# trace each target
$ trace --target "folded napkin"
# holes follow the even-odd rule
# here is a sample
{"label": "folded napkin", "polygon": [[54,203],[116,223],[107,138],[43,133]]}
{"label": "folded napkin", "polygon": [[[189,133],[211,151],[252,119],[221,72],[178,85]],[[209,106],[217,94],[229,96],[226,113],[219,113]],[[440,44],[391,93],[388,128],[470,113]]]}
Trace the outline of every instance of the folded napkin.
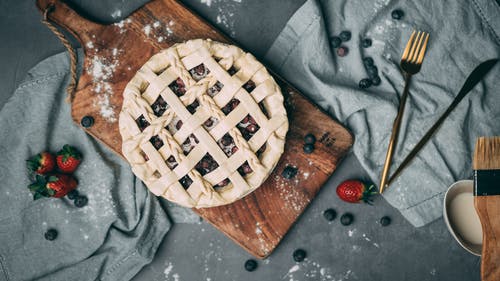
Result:
{"label": "folded napkin", "polygon": [[[67,54],[59,54],[45,60],[34,67],[0,112],[0,136],[2,140],[0,146],[0,280],[129,280],[146,264],[151,261],[159,245],[170,226],[167,216],[157,200],[133,175],[129,165],[74,124],[70,116],[70,106],[65,101],[65,90],[69,77]],[[27,187],[29,181],[25,159],[45,149],[56,152],[66,143],[76,146],[83,153],[84,159],[76,173],[79,182],[78,191],[88,197],[88,205],[79,209],[68,199],[46,198],[34,201]],[[58,238],[53,241],[45,240],[44,234],[49,227],[58,230]]]}
{"label": "folded napkin", "polygon": [[[358,0],[329,1],[309,0],[295,14],[278,37],[266,55],[266,60],[274,69],[348,127],[355,136],[354,153],[373,181],[378,185],[393,122],[404,85],[404,78],[399,66],[400,57],[412,31],[416,29],[430,32],[430,41],[421,72],[413,77],[408,101],[392,166],[393,171],[452,101],[470,73],[480,62],[500,56],[500,6],[493,0],[422,1]],[[496,65],[483,82],[479,85],[463,100],[430,141],[394,183],[384,192],[384,198],[415,226],[422,226],[442,216],[442,200],[447,187],[456,180],[471,177],[471,157],[475,137],[482,135],[500,135],[500,65]],[[382,79],[382,85],[364,90],[359,89],[358,82],[368,76],[361,61],[365,57],[372,57]],[[330,38],[344,30],[351,30],[353,39],[342,44],[350,48],[347,57],[339,57],[330,44]],[[391,11],[395,9],[400,9],[406,13],[401,20],[391,19]],[[373,44],[370,48],[361,48],[361,38],[372,38]]]}

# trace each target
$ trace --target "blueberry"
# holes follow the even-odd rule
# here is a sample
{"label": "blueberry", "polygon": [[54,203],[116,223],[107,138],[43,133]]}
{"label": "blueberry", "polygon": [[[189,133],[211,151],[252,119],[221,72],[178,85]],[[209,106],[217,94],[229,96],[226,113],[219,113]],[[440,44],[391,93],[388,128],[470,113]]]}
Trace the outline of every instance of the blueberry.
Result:
{"label": "blueberry", "polygon": [[341,47],[340,46],[342,41],[340,37],[334,36],[330,38],[330,42],[332,47],[335,48]]}
{"label": "blueberry", "polygon": [[340,39],[344,42],[349,41],[351,38],[351,32],[349,31],[342,31],[339,35]]}
{"label": "blueberry", "polygon": [[354,219],[353,215],[350,213],[346,213],[341,216],[340,221],[342,225],[347,226],[351,224],[352,224],[352,223]]}
{"label": "blueberry", "polygon": [[333,221],[336,217],[336,212],[335,210],[330,208],[330,209],[325,210],[323,213],[324,218],[329,221]]}
{"label": "blueberry", "polygon": [[381,84],[381,78],[378,76],[375,77],[371,79],[372,83],[372,85],[377,86]]}
{"label": "blueberry", "polygon": [[79,208],[81,208],[87,205],[88,201],[88,198],[85,196],[77,196],[74,201],[75,206]]}
{"label": "blueberry", "polygon": [[315,148],[314,144],[305,144],[304,143],[303,150],[305,154],[309,154],[313,153],[313,152]]}
{"label": "blueberry", "polygon": [[370,38],[366,38],[362,40],[361,44],[363,48],[369,48],[372,44],[372,40]]}
{"label": "blueberry", "polygon": [[404,12],[402,10],[398,9],[394,10],[393,10],[391,14],[391,17],[396,20],[399,20],[404,17]]}
{"label": "blueberry", "polygon": [[44,236],[46,240],[52,241],[56,239],[58,235],[58,231],[55,229],[49,229],[45,232]]}
{"label": "blueberry", "polygon": [[382,226],[386,226],[390,225],[391,221],[391,218],[387,216],[385,216],[380,219],[380,223]]}
{"label": "blueberry", "polygon": [[342,46],[338,48],[337,51],[337,55],[340,57],[345,57],[348,53],[349,51],[347,47],[343,46]]}
{"label": "blueberry", "polygon": [[301,249],[298,249],[293,252],[293,258],[295,262],[301,262],[306,258],[307,254],[305,250]]}
{"label": "blueberry", "polygon": [[79,193],[75,188],[74,190],[70,191],[67,195],[68,199],[73,200],[74,200],[78,197]]}
{"label": "blueberry", "polygon": [[290,166],[286,166],[282,173],[282,176],[286,179],[292,179],[297,173],[298,169],[296,167]]}
{"label": "blueberry", "polygon": [[372,85],[372,81],[369,79],[365,78],[359,81],[359,88],[364,89],[368,88]]}
{"label": "blueberry", "polygon": [[366,67],[374,65],[374,60],[370,57],[366,57],[363,59],[363,63],[365,67]]}
{"label": "blueberry", "polygon": [[368,66],[366,67],[367,73],[369,78],[373,78],[378,76],[378,68],[374,65],[370,65],[372,66]]}
{"label": "blueberry", "polygon": [[306,144],[315,144],[316,140],[316,137],[312,134],[311,133],[307,134],[304,138],[305,145]]}
{"label": "blueberry", "polygon": [[256,261],[252,259],[250,259],[246,261],[244,265],[245,270],[246,270],[250,272],[251,272],[257,269],[258,265]]}
{"label": "blueberry", "polygon": [[84,128],[88,128],[92,126],[94,123],[94,118],[91,116],[84,116],[81,120],[81,124]]}

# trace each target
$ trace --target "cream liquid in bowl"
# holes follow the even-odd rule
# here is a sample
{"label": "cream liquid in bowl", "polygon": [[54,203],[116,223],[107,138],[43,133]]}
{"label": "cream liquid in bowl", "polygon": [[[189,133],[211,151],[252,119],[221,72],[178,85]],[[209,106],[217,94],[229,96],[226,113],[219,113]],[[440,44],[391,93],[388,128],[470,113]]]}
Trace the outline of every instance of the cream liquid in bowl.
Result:
{"label": "cream liquid in bowl", "polygon": [[459,244],[466,250],[474,255],[481,256],[482,248],[482,228],[479,217],[474,207],[473,184],[473,180],[461,180],[451,185],[445,194],[443,207],[444,219],[449,231]]}
{"label": "cream liquid in bowl", "polygon": [[459,235],[465,240],[472,244],[480,245],[482,242],[482,230],[479,218],[474,208],[474,202],[473,193],[463,192],[456,195],[451,201],[449,207],[449,215],[452,226]]}

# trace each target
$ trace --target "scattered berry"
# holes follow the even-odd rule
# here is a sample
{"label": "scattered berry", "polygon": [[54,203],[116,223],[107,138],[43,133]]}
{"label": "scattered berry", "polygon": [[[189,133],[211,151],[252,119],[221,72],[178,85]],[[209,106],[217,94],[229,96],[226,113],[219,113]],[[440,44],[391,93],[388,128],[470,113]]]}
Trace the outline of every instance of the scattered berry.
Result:
{"label": "scattered berry", "polygon": [[363,63],[365,67],[366,67],[374,65],[374,60],[370,57],[366,57],[363,59]]}
{"label": "scattered berry", "polygon": [[350,213],[346,213],[341,216],[340,221],[342,225],[347,226],[351,224],[352,224],[352,223],[354,219],[353,215]]}
{"label": "scattered berry", "polygon": [[330,41],[331,45],[333,48],[337,48],[340,47],[340,46],[342,42],[341,38],[336,36],[332,36]]}
{"label": "scattered berry", "polygon": [[79,208],[81,208],[87,205],[88,201],[88,198],[85,196],[77,196],[74,201],[75,206]]}
{"label": "scattered berry", "polygon": [[46,240],[52,241],[56,239],[58,235],[58,233],[56,229],[50,229],[45,232],[44,236]]}
{"label": "scattered berry", "polygon": [[371,79],[372,85],[377,86],[381,84],[381,78],[378,76],[375,77]]}
{"label": "scattered berry", "polygon": [[29,170],[41,175],[42,175],[46,174],[54,170],[55,165],[55,159],[53,155],[51,153],[44,151],[34,156],[27,160],[27,165]]}
{"label": "scattered berry", "polygon": [[404,17],[404,12],[402,10],[398,9],[394,10],[393,10],[391,14],[391,17],[396,20],[399,20]]}
{"label": "scattered berry", "polygon": [[349,31],[342,31],[339,35],[340,39],[344,42],[346,42],[350,40],[351,38],[351,32]]}
{"label": "scattered berry", "polygon": [[364,89],[368,88],[372,85],[372,81],[370,79],[366,78],[365,78],[359,81],[359,88]]}
{"label": "scattered berry", "polygon": [[385,216],[380,219],[380,223],[382,226],[386,226],[390,225],[391,221],[391,218],[387,216]]}
{"label": "scattered berry", "polygon": [[337,55],[340,57],[345,57],[348,53],[349,51],[347,47],[343,46],[342,46],[338,48],[337,51]]}
{"label": "scattered berry", "polygon": [[73,173],[76,169],[80,163],[82,158],[82,154],[75,148],[66,144],[67,145],[64,145],[62,150],[60,150],[57,154],[57,164],[59,168],[62,172],[69,173]]}
{"label": "scattered berry", "polygon": [[315,144],[316,140],[316,137],[312,134],[311,133],[307,134],[304,138],[305,145],[306,144]]}
{"label": "scattered berry", "polygon": [[74,200],[78,197],[79,193],[77,189],[73,189],[75,190],[71,190],[67,195],[68,199],[73,200]]}
{"label": "scattered berry", "polygon": [[366,67],[367,73],[369,78],[373,79],[373,78],[378,76],[378,68],[374,65],[370,65],[372,66],[368,66]]}
{"label": "scattered berry", "polygon": [[93,126],[94,122],[94,118],[91,116],[84,116],[81,120],[81,124],[84,128],[88,128],[92,126]]}
{"label": "scattered berry", "polygon": [[306,258],[307,254],[305,250],[301,249],[298,249],[293,252],[293,258],[295,262],[302,262]]}
{"label": "scattered berry", "polygon": [[250,259],[246,261],[244,265],[245,270],[246,270],[250,272],[251,272],[257,269],[258,265],[256,261],[252,259]]}
{"label": "scattered berry", "polygon": [[368,47],[372,46],[372,40],[370,38],[366,38],[362,40],[361,44],[363,48],[370,48]]}
{"label": "scattered berry", "polygon": [[297,173],[298,169],[296,167],[290,166],[286,166],[282,173],[282,176],[286,179],[292,179]]}
{"label": "scattered berry", "polygon": [[314,144],[306,144],[303,146],[303,150],[305,152],[303,153],[310,154],[314,151],[315,148]]}
{"label": "scattered berry", "polygon": [[366,203],[371,203],[370,197],[374,194],[377,193],[374,189],[374,185],[367,186],[366,184],[358,180],[347,180],[338,185],[336,192],[340,199],[346,202],[353,203],[358,203],[362,201]]}
{"label": "scattered berry", "polygon": [[336,212],[335,210],[330,208],[330,209],[325,210],[323,213],[324,218],[329,221],[333,221],[336,217]]}

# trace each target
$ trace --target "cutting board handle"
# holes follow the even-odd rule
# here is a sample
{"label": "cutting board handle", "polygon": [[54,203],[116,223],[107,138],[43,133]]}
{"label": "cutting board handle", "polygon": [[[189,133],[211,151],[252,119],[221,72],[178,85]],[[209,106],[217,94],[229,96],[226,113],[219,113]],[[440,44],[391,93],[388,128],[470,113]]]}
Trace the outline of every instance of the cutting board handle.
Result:
{"label": "cutting board handle", "polygon": [[475,196],[475,207],[481,222],[483,231],[483,240],[481,260],[481,281],[500,281],[500,195],[493,195],[491,196]]}
{"label": "cutting board handle", "polygon": [[49,20],[55,23],[63,28],[69,32],[77,39],[81,42],[83,42],[79,35],[82,32],[75,32],[78,30],[95,30],[100,27],[100,25],[83,17],[61,0],[37,0],[36,4],[39,10],[43,13],[50,7],[51,11],[47,15]]}

